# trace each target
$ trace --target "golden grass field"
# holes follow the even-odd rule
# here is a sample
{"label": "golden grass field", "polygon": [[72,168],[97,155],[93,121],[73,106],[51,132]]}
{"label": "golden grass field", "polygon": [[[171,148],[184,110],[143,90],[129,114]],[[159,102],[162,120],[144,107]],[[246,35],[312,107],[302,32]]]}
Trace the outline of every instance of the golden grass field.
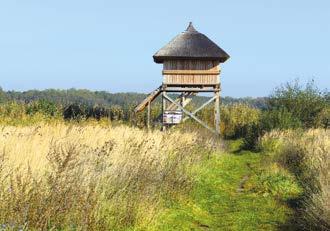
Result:
{"label": "golden grass field", "polygon": [[189,180],[185,172],[188,168],[201,154],[195,150],[198,142],[197,134],[177,131],[165,134],[159,131],[150,132],[126,126],[103,126],[95,124],[83,125],[59,123],[20,127],[0,126],[0,180],[1,184],[0,195],[0,210],[7,212],[1,214],[0,221],[6,221],[12,228],[31,227],[39,229],[47,229],[53,227],[67,227],[75,223],[78,229],[84,228],[102,230],[106,227],[117,227],[133,225],[138,227],[153,218],[153,211],[157,206],[161,193],[184,190],[189,186]]}
{"label": "golden grass field", "polygon": [[23,169],[29,166],[34,173],[41,173],[49,167],[49,162],[46,155],[53,150],[54,146],[60,146],[65,149],[70,148],[73,144],[80,153],[85,153],[78,158],[87,158],[100,148],[105,146],[109,142],[113,144],[113,150],[111,150],[111,160],[113,164],[124,161],[127,162],[128,154],[134,152],[135,145],[138,145],[142,152],[146,156],[138,156],[138,158],[143,158],[144,161],[153,160],[157,160],[160,168],[165,158],[161,153],[173,151],[179,146],[186,146],[193,145],[196,141],[196,134],[176,132],[172,133],[168,136],[159,131],[148,132],[135,128],[124,126],[108,127],[97,125],[92,125],[82,126],[59,123],[55,125],[46,125],[42,124],[35,126],[20,127],[8,126],[0,126],[0,149],[7,159],[7,164],[13,167],[19,167]]}

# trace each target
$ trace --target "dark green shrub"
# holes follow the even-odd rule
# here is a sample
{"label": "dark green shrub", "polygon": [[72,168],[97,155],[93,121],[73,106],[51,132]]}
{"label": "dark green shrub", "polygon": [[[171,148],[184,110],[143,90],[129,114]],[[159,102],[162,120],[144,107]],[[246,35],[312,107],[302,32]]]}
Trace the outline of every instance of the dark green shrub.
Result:
{"label": "dark green shrub", "polygon": [[260,124],[254,123],[256,124],[251,124],[247,126],[244,127],[244,140],[243,138],[244,143],[243,148],[246,149],[251,150],[255,150],[257,146],[258,140],[261,135],[263,132],[260,127]]}
{"label": "dark green shrub", "polygon": [[261,118],[260,125],[262,130],[267,131],[269,131],[273,129],[284,129],[297,128],[302,127],[302,125],[301,121],[285,108],[280,108],[282,109],[278,109],[263,111]]}
{"label": "dark green shrub", "polygon": [[72,120],[73,119],[78,120],[86,118],[86,108],[83,106],[77,104],[73,104],[71,105],[70,105],[64,109],[63,114],[64,119],[68,120]]}
{"label": "dark green shrub", "polygon": [[274,111],[275,110],[280,110],[291,113],[290,117],[294,117],[301,121],[304,127],[310,128],[311,127],[317,127],[317,117],[325,108],[329,107],[328,92],[326,91],[323,92],[317,88],[313,81],[308,82],[305,87],[299,84],[298,79],[293,82],[289,82],[275,89],[274,93],[270,97],[267,103],[268,105],[268,110]]}

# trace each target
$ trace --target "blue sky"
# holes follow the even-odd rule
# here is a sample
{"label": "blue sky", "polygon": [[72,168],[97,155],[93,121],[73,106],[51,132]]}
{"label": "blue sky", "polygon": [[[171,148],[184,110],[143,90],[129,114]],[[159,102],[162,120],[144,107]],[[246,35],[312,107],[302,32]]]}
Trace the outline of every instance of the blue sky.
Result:
{"label": "blue sky", "polygon": [[149,92],[161,84],[161,65],[153,63],[152,55],[176,35],[185,30],[189,21],[193,22],[196,29],[205,34],[232,56],[222,67],[221,76],[223,95],[239,97],[244,96],[267,96],[274,87],[284,82],[299,78],[304,82],[313,78],[321,89],[330,87],[330,0],[296,0],[206,1],[180,1],[176,0],[154,1],[141,0],[137,1],[65,0],[47,1],[20,0],[4,1],[0,2],[0,86],[6,90],[18,90],[56,88],[64,89],[73,87],[114,92]]}

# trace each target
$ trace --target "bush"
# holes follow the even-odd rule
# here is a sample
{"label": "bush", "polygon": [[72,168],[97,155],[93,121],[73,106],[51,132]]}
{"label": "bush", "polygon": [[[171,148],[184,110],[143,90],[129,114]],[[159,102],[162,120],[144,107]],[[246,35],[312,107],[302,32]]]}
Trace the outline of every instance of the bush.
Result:
{"label": "bush", "polygon": [[80,120],[86,118],[86,108],[83,106],[76,104],[72,104],[65,108],[63,112],[63,118],[67,120],[73,120],[71,119]]}
{"label": "bush", "polygon": [[234,105],[224,106],[221,109],[221,132],[225,138],[237,138],[246,137],[246,135],[252,132],[256,128],[259,123],[261,112],[260,110],[252,107],[245,104],[232,104]]}
{"label": "bush", "polygon": [[1,105],[0,106],[0,113],[1,117],[19,118],[23,117],[25,114],[25,106],[26,105],[15,102],[7,102],[9,103],[5,103]]}
{"label": "bush", "polygon": [[60,112],[61,109],[58,109],[57,105],[55,103],[47,101],[48,100],[39,100],[30,103],[26,105],[26,114],[29,115],[35,115],[36,113],[40,113],[47,116],[52,117],[62,114]]}
{"label": "bush", "polygon": [[260,125],[262,130],[265,131],[270,131],[274,129],[287,129],[303,127],[301,122],[298,118],[294,117],[292,113],[290,112],[285,108],[280,108],[282,109],[276,109],[263,111],[261,117]]}
{"label": "bush", "polygon": [[313,81],[308,82],[305,87],[301,86],[298,80],[287,83],[275,89],[275,91],[270,97],[267,103],[268,105],[268,110],[272,111],[277,110],[287,113],[291,113],[290,117],[300,120],[304,127],[308,128],[315,127],[319,125],[317,119],[319,115],[325,108],[329,108],[329,102],[327,99],[328,94],[327,91],[321,92],[316,86]]}

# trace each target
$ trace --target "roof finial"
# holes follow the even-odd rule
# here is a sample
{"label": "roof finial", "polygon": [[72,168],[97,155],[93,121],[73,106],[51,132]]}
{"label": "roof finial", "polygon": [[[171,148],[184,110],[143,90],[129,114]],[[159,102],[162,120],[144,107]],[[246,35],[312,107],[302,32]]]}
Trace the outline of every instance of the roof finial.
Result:
{"label": "roof finial", "polygon": [[186,30],[188,32],[194,33],[198,31],[194,28],[194,27],[192,23],[193,22],[189,22],[189,24]]}

